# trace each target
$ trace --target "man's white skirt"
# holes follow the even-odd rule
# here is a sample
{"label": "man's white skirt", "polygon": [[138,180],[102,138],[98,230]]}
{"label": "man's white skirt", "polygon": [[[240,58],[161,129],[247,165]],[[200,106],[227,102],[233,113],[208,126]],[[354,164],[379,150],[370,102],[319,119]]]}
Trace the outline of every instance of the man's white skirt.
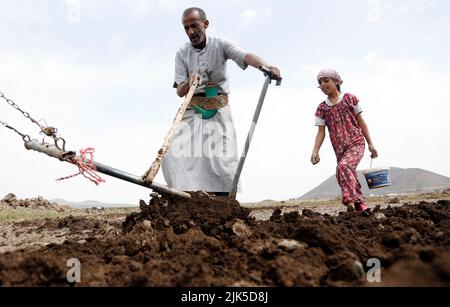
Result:
{"label": "man's white skirt", "polygon": [[169,151],[163,160],[161,166],[167,184],[171,187],[179,190],[188,191],[230,192],[232,187],[232,182],[237,168],[238,160],[236,134],[232,118],[230,107],[227,106],[218,110],[217,114],[213,118],[205,120],[201,118],[201,114],[196,114],[194,110],[187,110],[171,144]]}

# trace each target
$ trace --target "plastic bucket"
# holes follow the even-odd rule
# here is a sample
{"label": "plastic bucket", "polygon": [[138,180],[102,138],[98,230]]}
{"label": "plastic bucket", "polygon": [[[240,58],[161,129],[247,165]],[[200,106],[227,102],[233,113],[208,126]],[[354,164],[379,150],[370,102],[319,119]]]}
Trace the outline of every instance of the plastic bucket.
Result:
{"label": "plastic bucket", "polygon": [[390,172],[390,168],[388,167],[386,168],[373,168],[363,171],[367,184],[369,189],[373,189],[385,187],[391,185]]}

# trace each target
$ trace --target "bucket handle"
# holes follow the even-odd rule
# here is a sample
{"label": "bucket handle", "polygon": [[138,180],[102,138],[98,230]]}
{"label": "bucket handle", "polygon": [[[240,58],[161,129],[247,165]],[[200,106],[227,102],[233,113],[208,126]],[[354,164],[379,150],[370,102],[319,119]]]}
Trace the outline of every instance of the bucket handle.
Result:
{"label": "bucket handle", "polygon": [[371,158],[370,163],[370,169],[372,169],[373,164],[373,160],[377,158]]}

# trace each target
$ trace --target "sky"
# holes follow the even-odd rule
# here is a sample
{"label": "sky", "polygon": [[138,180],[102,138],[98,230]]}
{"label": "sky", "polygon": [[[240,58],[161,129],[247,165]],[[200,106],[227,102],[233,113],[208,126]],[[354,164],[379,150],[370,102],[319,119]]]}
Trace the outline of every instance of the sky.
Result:
{"label": "sky", "polygon": [[[175,52],[188,41],[181,23],[181,14],[186,7],[199,6],[206,11],[210,24],[208,35],[224,37],[280,68],[283,78],[282,87],[270,85],[241,177],[243,190],[237,195],[240,202],[255,202],[268,199],[283,200],[299,197],[335,173],[336,160],[328,135],[321,149],[321,162],[315,167],[309,162],[317,129],[314,125],[314,112],[325,96],[317,87],[316,75],[322,68],[333,67],[339,71],[343,80],[342,91],[352,93],[358,97],[375,146],[380,154],[372,165],[424,169],[450,177],[450,130],[448,90],[450,81],[450,0],[359,0],[334,1],[240,0],[219,1],[147,0],[0,0],[0,91],[37,120],[45,119],[47,124],[56,128],[66,142],[66,148],[75,151],[88,147],[95,148],[95,161],[140,176],[147,170],[155,157],[182,101],[173,88]],[[11,192],[22,198],[43,197],[49,199],[61,198],[72,201],[96,200],[102,202],[138,205],[139,199],[148,200],[151,190],[104,175],[105,183],[97,186],[80,176],[62,182],[54,180],[77,172],[74,166],[26,149],[20,136],[0,125],[0,198]],[[232,62],[228,63],[231,86],[230,102],[238,138],[238,153],[242,150],[265,77],[253,67],[243,71]],[[0,98],[0,119],[32,138],[42,139],[38,127]],[[358,169],[370,168],[370,154],[367,149]],[[165,185],[161,170],[155,181]]]}

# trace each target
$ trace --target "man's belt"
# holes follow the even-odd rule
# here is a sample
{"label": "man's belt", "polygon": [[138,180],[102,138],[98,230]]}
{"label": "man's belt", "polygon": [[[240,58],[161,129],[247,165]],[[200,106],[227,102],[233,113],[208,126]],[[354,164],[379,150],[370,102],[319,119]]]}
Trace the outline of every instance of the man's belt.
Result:
{"label": "man's belt", "polygon": [[189,106],[191,107],[193,106],[197,106],[205,110],[216,110],[225,107],[228,103],[228,96],[224,94],[220,94],[220,95],[213,97],[207,97],[195,95],[193,96]]}

